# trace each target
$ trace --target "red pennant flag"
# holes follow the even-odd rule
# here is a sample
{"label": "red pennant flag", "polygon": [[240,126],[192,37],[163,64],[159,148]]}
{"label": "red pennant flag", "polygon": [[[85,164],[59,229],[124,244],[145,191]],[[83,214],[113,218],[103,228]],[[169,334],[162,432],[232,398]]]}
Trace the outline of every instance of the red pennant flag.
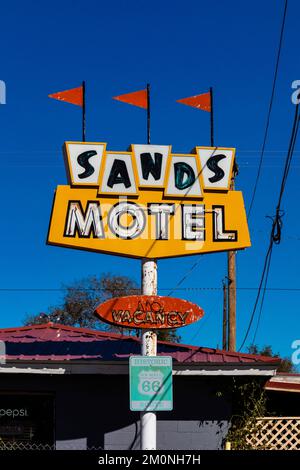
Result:
{"label": "red pennant flag", "polygon": [[211,94],[212,93],[208,92],[206,93],[178,100],[176,101],[178,102],[199,109],[209,112],[211,112]]}
{"label": "red pennant flag", "polygon": [[77,105],[82,107],[83,105],[83,86],[82,86],[68,90],[63,91],[48,95],[49,98],[51,98]]}
{"label": "red pennant flag", "polygon": [[146,89],[134,92],[113,97],[113,99],[133,105],[144,109],[148,109],[148,94],[147,89]]}

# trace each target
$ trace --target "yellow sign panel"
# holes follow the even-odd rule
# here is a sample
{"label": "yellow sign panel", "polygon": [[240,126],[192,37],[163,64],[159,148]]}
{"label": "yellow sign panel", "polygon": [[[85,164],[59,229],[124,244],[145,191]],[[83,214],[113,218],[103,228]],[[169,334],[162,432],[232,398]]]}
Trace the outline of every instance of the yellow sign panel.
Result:
{"label": "yellow sign panel", "polygon": [[229,190],[234,158],[234,149],[199,147],[191,154],[171,154],[171,146],[145,145],[133,145],[129,152],[107,152],[105,143],[89,143],[71,142],[66,144],[66,160],[69,186],[57,186],[48,235],[48,244],[139,258],[165,258],[246,248],[250,246],[250,241],[242,193],[238,191]]}

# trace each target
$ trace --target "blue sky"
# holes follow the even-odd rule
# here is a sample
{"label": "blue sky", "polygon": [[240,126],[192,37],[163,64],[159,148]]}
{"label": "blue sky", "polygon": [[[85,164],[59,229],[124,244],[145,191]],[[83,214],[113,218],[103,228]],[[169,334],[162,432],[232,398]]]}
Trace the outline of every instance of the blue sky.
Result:
{"label": "blue sky", "polygon": [[[1,56],[0,79],[5,81],[7,88],[7,105],[0,105],[1,213],[0,327],[20,325],[26,314],[44,311],[61,300],[60,285],[91,274],[109,272],[133,276],[139,283],[140,263],[136,260],[46,246],[45,242],[54,190],[57,185],[66,183],[61,147],[65,140],[81,140],[80,108],[48,99],[50,93],[78,86],[83,79],[87,81],[87,141],[106,141],[110,150],[125,150],[130,143],[145,142],[145,114],[143,110],[113,101],[112,96],[141,89],[150,81],[152,89],[152,143],[171,144],[175,153],[188,153],[195,145],[209,145],[209,114],[177,104],[174,100],[204,92],[213,85],[215,97],[216,145],[236,147],[240,173],[235,184],[243,193],[248,208],[255,178],[268,109],[284,1],[274,0],[245,2],[235,1],[113,1],[58,1],[49,3],[12,1],[2,5],[0,38]],[[269,238],[270,220],[265,217],[274,213],[294,112],[290,97],[292,80],[300,79],[299,60],[297,52],[300,6],[296,0],[290,0],[265,160],[250,225],[252,248],[237,254],[238,287],[257,287]],[[214,347],[221,345],[222,290],[202,290],[207,287],[219,288],[226,273],[226,254],[202,256],[197,267],[181,286],[192,290],[175,291],[173,295],[189,299],[204,307],[206,315],[203,320],[180,331],[184,342]],[[282,243],[274,248],[268,287],[300,289],[299,274],[300,221],[298,216],[299,182],[299,145],[297,145],[282,205],[285,211]],[[291,356],[291,342],[300,338],[299,311],[300,291],[268,291],[257,340],[260,345],[271,344],[276,352]],[[166,295],[193,265],[196,257],[159,261],[159,292]],[[237,342],[239,346],[245,333],[257,291],[239,289],[237,309]],[[27,289],[54,289],[32,291]]]}

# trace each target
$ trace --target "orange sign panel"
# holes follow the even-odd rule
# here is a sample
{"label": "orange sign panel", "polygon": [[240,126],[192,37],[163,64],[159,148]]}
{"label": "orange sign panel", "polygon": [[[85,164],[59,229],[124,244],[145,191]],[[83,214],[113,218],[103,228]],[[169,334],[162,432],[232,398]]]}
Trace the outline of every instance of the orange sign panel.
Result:
{"label": "orange sign panel", "polygon": [[129,296],[110,299],[96,307],[95,314],[105,322],[124,327],[133,328],[158,329],[176,328],[185,326],[195,322],[202,318],[204,314],[204,310],[195,304],[182,299],[160,296],[133,295]]}

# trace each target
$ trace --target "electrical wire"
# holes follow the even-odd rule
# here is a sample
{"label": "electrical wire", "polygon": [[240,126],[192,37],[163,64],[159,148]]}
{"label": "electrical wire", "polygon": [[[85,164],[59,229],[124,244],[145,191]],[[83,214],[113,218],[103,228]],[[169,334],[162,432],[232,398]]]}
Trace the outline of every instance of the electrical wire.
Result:
{"label": "electrical wire", "polygon": [[197,325],[195,325],[195,331],[193,331],[191,335],[188,336],[187,340],[188,344],[192,344],[194,340],[198,337],[201,331],[203,331],[204,327],[206,326],[207,322],[215,313],[216,307],[212,313],[211,309],[207,314],[205,314],[204,318],[199,321]]}
{"label": "electrical wire", "polygon": [[269,243],[265,258],[263,269],[257,294],[254,306],[245,336],[239,349],[241,351],[248,337],[255,315],[260,298],[261,297],[262,287],[264,285],[260,311],[254,337],[256,337],[262,314],[264,301],[270,268],[273,244],[280,244],[281,240],[283,211],[281,209],[281,204],[291,164],[299,128],[299,104],[296,105],[294,118],[290,140],[282,177],[278,201],[276,207],[276,213],[272,220],[272,224]]}
{"label": "electrical wire", "polygon": [[201,260],[201,257],[199,257],[199,258],[192,266],[189,270],[181,279],[176,285],[175,287],[171,289],[171,290],[167,295],[167,296],[171,296],[174,291],[177,290],[180,286],[194,270],[197,267]]}
{"label": "electrical wire", "polygon": [[[48,154],[52,157],[55,153],[59,156],[61,155],[61,150],[54,151],[48,150],[23,150],[1,151],[0,149],[0,155],[32,155],[36,154],[36,157],[38,157],[42,154]],[[261,149],[246,149],[242,150],[239,150],[239,155],[242,154],[249,154],[256,153],[261,151]],[[265,150],[265,154],[269,153],[272,154],[284,153],[287,151],[285,150],[275,150],[269,149],[271,150]],[[300,151],[296,151],[295,153],[300,153]],[[270,158],[270,155],[269,157],[266,158]],[[9,162],[12,163],[14,162]]]}
{"label": "electrical wire", "polygon": [[271,94],[268,111],[265,131],[261,150],[260,159],[256,176],[256,178],[249,207],[247,216],[249,221],[251,213],[255,198],[261,171],[265,150],[266,143],[268,134],[271,113],[273,105],[276,84],[278,72],[280,58],[282,46],[285,24],[287,8],[288,4],[288,0],[285,0],[285,4],[281,26],[281,30],[280,35],[279,44],[275,69]]}
{"label": "electrical wire", "polygon": [[270,254],[269,254],[267,266],[266,271],[265,281],[264,284],[262,297],[259,314],[258,317],[257,324],[254,335],[252,340],[252,344],[255,344],[256,337],[258,330],[262,314],[267,285],[269,273],[271,262],[272,256],[272,252],[273,246],[271,246]]}
{"label": "electrical wire", "polygon": [[[63,292],[66,290],[63,288],[0,288],[0,292],[35,292]],[[174,288],[166,287],[158,289],[164,291],[170,291],[170,289],[180,291],[217,291],[222,290],[222,287],[212,286],[206,287],[182,287]],[[272,292],[300,292],[300,287],[293,288],[281,287],[270,287],[265,290]],[[237,290],[246,291],[255,291],[259,288],[255,287],[245,286],[243,287],[236,287]],[[95,291],[106,290],[104,289],[88,289],[80,288],[80,290],[85,291]],[[136,294],[137,293],[140,294],[140,288],[136,289]],[[132,292],[135,292],[135,289],[131,289]]]}
{"label": "electrical wire", "polygon": [[254,306],[248,326],[247,330],[242,343],[239,349],[240,352],[242,349],[247,339],[253,322],[257,307],[260,298],[260,294],[264,280],[266,271],[267,269],[271,248],[271,244],[269,244],[269,245],[265,259],[263,269],[257,294]]}
{"label": "electrical wire", "polygon": [[295,116],[294,120],[291,140],[287,157],[284,172],[284,174],[281,185],[279,198],[276,210],[280,212],[280,207],[289,172],[296,142],[298,132],[299,128],[299,104],[297,104],[296,107]]}

